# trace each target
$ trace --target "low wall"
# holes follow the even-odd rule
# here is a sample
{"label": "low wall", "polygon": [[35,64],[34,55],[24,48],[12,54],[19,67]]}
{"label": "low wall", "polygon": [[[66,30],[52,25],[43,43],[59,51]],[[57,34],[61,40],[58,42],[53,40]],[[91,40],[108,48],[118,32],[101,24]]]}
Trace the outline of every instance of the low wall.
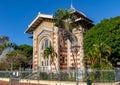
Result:
{"label": "low wall", "polygon": [[[29,83],[40,84],[53,85],[75,85],[76,83],[77,82],[73,82],[63,81],[53,81],[41,80],[37,81],[39,80],[30,80],[26,79],[22,79],[21,78],[20,83]],[[9,78],[0,78],[0,80],[5,81],[9,81]],[[79,85],[87,85],[86,82],[79,82]]]}
{"label": "low wall", "polygon": [[[39,80],[30,80],[26,79],[22,79],[21,78],[20,83],[29,83],[40,84],[53,85],[76,85],[76,82],[60,81],[53,81],[41,80],[37,81]],[[120,82],[115,82],[117,83],[92,83],[92,85],[120,85]],[[9,81],[9,78],[0,78],[0,80],[5,81]],[[87,83],[85,82],[79,82],[79,84],[77,85],[87,85]]]}
{"label": "low wall", "polygon": [[92,83],[92,85],[118,85],[115,83]]}
{"label": "low wall", "polygon": [[[34,80],[31,80],[30,83],[42,84],[51,85],[76,85],[76,83],[74,82],[61,81],[48,81],[42,80],[38,81]],[[84,82],[79,82],[79,85],[88,85]],[[28,84],[29,81],[22,80],[21,82],[25,82],[23,83],[27,82]]]}
{"label": "low wall", "polygon": [[[22,79],[21,78],[20,83],[29,83],[40,84],[53,85],[76,85],[76,82],[72,82],[64,81],[53,81],[41,80],[37,81],[39,80],[30,80],[26,79]],[[0,78],[0,80],[5,81],[9,81],[9,78]],[[79,82],[79,85],[87,85],[86,82]]]}

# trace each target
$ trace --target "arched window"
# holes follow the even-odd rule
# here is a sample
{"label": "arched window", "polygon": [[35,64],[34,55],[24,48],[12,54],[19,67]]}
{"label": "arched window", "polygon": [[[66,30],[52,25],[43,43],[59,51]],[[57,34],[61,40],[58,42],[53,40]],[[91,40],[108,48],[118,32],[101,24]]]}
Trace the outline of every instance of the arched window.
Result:
{"label": "arched window", "polygon": [[45,47],[46,49],[49,45],[49,40],[47,39],[45,39]]}
{"label": "arched window", "polygon": [[41,50],[43,50],[51,45],[51,41],[47,38],[43,39],[41,43],[42,43],[41,48]]}
{"label": "arched window", "polygon": [[48,60],[45,60],[43,57],[43,52],[47,47],[51,46],[51,42],[49,38],[43,38],[40,43],[40,48],[39,46],[40,50],[40,60],[41,62],[40,63],[41,67],[44,67],[47,68],[45,67],[50,65],[49,62],[50,62],[48,58]]}

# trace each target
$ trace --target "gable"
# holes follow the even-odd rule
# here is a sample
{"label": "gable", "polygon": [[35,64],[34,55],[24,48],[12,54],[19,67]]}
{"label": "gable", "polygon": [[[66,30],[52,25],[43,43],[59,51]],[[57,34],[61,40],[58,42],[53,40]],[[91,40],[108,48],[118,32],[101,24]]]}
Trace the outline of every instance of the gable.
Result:
{"label": "gable", "polygon": [[44,21],[40,24],[39,25],[34,31],[34,34],[40,34],[41,31],[46,30],[51,31],[51,29],[53,26],[53,22],[51,21]]}

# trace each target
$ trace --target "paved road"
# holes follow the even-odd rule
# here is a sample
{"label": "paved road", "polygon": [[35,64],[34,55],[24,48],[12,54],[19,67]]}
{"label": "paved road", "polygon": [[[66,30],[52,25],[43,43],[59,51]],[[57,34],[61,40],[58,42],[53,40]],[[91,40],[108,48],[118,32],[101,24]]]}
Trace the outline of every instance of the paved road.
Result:
{"label": "paved road", "polygon": [[[43,85],[43,84],[28,84],[28,83],[17,83],[17,82],[12,82],[12,85]],[[10,82],[7,82],[7,81],[0,81],[0,85],[10,85]],[[45,85],[45,84],[44,85]]]}

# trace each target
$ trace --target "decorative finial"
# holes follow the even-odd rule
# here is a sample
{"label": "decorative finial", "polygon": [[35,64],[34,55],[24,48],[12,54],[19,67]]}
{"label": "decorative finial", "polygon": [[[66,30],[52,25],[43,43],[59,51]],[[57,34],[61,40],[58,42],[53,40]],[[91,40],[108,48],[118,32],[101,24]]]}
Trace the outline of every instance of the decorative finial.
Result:
{"label": "decorative finial", "polygon": [[71,0],[71,4],[70,9],[74,9],[72,2],[72,0]]}
{"label": "decorative finial", "polygon": [[74,6],[73,8],[72,0],[71,1],[71,3],[69,11],[72,12],[76,11],[75,10]]}
{"label": "decorative finial", "polygon": [[42,13],[38,12],[38,15]]}

